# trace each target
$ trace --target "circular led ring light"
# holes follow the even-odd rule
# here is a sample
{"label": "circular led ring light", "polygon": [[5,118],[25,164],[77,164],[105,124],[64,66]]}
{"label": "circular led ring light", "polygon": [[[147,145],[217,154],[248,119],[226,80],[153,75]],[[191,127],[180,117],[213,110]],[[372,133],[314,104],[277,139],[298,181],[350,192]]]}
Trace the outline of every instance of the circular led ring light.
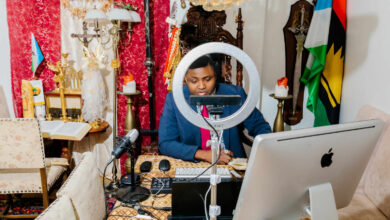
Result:
{"label": "circular led ring light", "polygon": [[187,54],[183,58],[176,69],[173,80],[173,88],[172,90],[175,103],[181,113],[188,121],[201,128],[210,129],[209,125],[203,120],[202,116],[196,113],[189,105],[185,99],[183,91],[183,80],[190,65],[200,57],[209,54],[216,53],[220,53],[234,57],[245,67],[248,73],[250,86],[248,96],[245,102],[241,107],[241,108],[231,115],[220,119],[215,120],[205,119],[217,130],[224,130],[235,126],[245,120],[251,113],[256,106],[260,93],[260,81],[258,72],[254,63],[246,53],[237,47],[225,43],[213,42],[203,44],[193,49]]}

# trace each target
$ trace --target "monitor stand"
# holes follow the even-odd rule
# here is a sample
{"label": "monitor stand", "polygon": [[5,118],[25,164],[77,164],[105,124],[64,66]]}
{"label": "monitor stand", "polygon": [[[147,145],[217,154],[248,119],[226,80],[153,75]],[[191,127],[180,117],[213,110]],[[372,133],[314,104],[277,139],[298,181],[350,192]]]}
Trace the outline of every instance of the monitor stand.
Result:
{"label": "monitor stand", "polygon": [[337,220],[338,218],[334,195],[332,187],[330,183],[323,183],[325,184],[316,185],[309,188],[310,205],[310,209],[309,210],[307,206],[304,210],[310,215],[312,220]]}

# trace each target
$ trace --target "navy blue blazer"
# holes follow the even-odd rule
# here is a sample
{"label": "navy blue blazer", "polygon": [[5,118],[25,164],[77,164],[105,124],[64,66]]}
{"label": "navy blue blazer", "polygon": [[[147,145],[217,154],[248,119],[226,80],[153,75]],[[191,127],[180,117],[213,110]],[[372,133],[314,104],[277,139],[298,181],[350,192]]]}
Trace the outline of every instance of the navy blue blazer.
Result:
{"label": "navy blue blazer", "polygon": [[[197,150],[201,148],[201,137],[200,128],[189,122],[180,112],[175,104],[172,93],[170,91],[167,95],[162,115],[161,114],[158,133],[159,135],[159,149],[162,154],[188,161],[195,161],[194,156]],[[264,120],[263,116],[257,108],[255,108],[248,118],[242,122],[245,127],[248,131],[249,135],[254,136],[271,132],[269,124]],[[223,131],[223,140],[225,144],[225,148],[228,149],[234,153],[234,157],[246,157],[246,155],[239,137],[239,131],[237,126]],[[243,98],[241,104],[243,104],[247,97],[245,92],[241,87],[219,83],[217,85],[216,94],[225,95],[239,95]],[[237,106],[225,106],[221,118],[231,115],[239,109],[241,105]],[[188,104],[190,94],[187,86],[184,86],[183,91]],[[191,105],[191,106],[196,113],[196,105]]]}

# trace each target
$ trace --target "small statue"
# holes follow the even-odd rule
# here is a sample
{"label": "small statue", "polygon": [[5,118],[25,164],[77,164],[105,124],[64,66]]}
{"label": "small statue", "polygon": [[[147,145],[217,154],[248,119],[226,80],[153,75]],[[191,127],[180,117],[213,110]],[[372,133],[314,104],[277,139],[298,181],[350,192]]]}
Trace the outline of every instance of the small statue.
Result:
{"label": "small statue", "polygon": [[84,63],[82,67],[84,73],[83,77],[82,86],[82,97],[84,101],[82,111],[82,115],[83,119],[89,122],[94,128],[98,128],[103,120],[105,110],[107,106],[106,90],[102,75],[100,70],[104,68],[103,60],[104,58],[103,49],[99,43],[95,50],[95,53],[91,52],[87,47],[83,46],[83,51],[84,57],[82,58]]}

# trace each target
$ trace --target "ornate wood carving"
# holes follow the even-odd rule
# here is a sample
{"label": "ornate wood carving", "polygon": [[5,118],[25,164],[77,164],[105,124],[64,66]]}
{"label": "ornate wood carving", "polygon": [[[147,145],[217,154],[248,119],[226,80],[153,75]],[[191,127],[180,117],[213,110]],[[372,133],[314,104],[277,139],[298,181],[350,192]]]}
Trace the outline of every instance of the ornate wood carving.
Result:
{"label": "ornate wood carving", "polygon": [[[303,102],[304,84],[299,81],[300,77],[304,70],[309,53],[303,46],[305,38],[313,13],[313,6],[305,0],[300,0],[291,6],[290,15],[287,23],[283,29],[285,44],[286,66],[286,77],[288,78],[289,94],[294,96],[294,89],[296,90],[295,94],[296,98],[294,102],[293,99],[285,100],[283,112],[283,118],[286,123],[290,125],[294,125],[300,122],[302,118]],[[295,79],[295,87],[299,86],[299,88],[294,88],[294,77],[299,77]],[[297,103],[294,108],[293,103]]]}
{"label": "ornate wood carving", "polygon": [[[202,7],[196,6],[192,6],[187,13],[187,22],[182,25],[183,28],[181,37],[182,45],[188,49],[207,42],[222,42],[234,45],[242,49],[243,47],[243,24],[241,10],[240,8],[236,19],[237,27],[237,34],[234,38],[231,33],[224,29],[223,26],[226,22],[226,15],[225,11],[216,11],[206,12]],[[222,61],[225,65],[222,72],[222,77],[226,83],[231,83],[231,56],[223,56]],[[237,85],[242,86],[242,65],[237,61]]]}

